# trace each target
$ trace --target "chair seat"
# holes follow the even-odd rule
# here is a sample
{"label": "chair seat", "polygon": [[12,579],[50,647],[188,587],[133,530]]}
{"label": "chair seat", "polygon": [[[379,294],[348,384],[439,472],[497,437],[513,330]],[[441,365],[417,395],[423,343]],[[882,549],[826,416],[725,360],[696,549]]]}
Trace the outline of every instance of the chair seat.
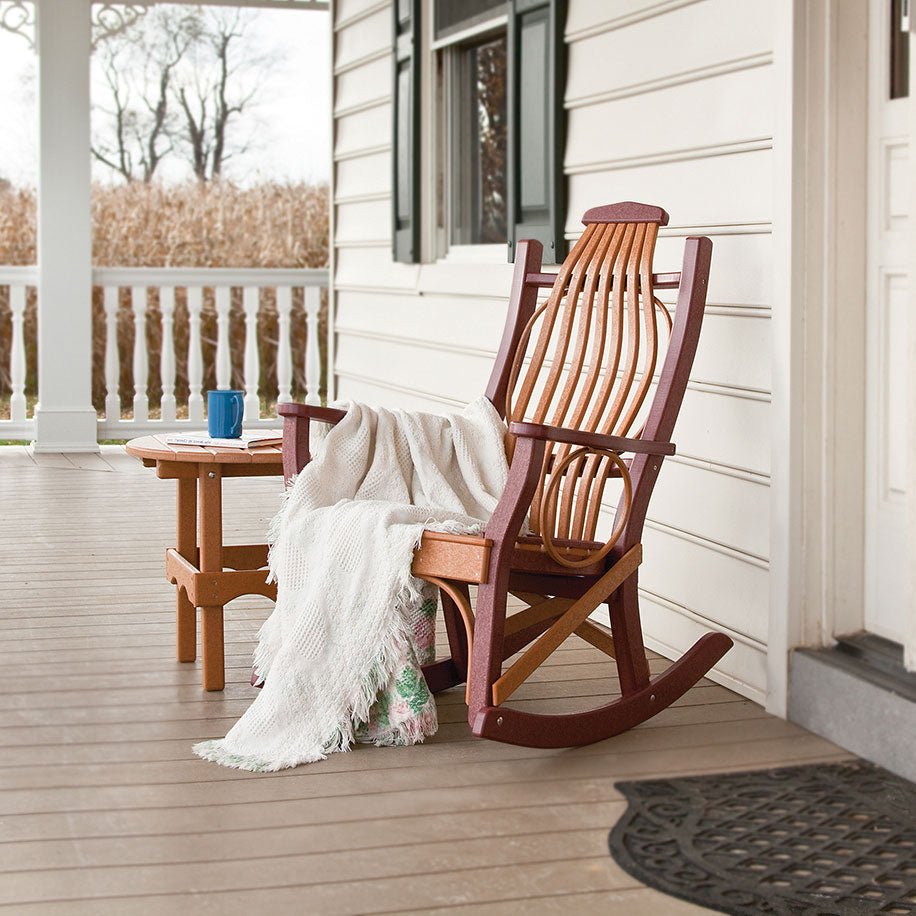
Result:
{"label": "chair seat", "polygon": [[[414,556],[412,571],[415,576],[425,579],[442,579],[477,584],[486,580],[489,570],[490,554],[493,542],[488,538],[477,536],[449,534],[428,531],[423,534],[421,543]],[[541,537],[527,536],[519,539],[514,549],[511,567],[512,571],[565,576],[587,576],[600,574],[605,568],[602,559],[590,566],[571,569],[556,562],[545,551]],[[557,539],[554,545],[569,551],[571,557],[578,559],[604,546],[596,542]]]}

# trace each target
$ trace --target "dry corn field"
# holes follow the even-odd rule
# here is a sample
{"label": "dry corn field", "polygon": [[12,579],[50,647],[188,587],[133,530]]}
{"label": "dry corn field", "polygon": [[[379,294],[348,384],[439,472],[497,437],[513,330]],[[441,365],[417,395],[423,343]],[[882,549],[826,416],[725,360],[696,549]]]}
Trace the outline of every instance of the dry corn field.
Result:
{"label": "dry corn field", "polygon": [[[324,185],[266,183],[246,189],[223,183],[166,186],[138,184],[95,187],[93,197],[93,264],[97,267],[177,267],[318,268],[328,264],[328,187]],[[36,263],[36,209],[34,193],[28,190],[0,188],[0,265],[30,265]],[[272,291],[265,292],[258,318],[262,391],[276,391],[277,315]],[[149,390],[151,409],[155,412],[161,393],[158,371],[161,348],[161,325],[157,290],[150,290],[146,332],[149,357]],[[125,293],[119,309],[118,324],[122,403],[129,406],[133,392],[131,361],[135,329],[133,316]],[[93,295],[94,360],[93,365],[93,402],[100,412],[104,406],[105,322],[100,288]],[[180,405],[187,397],[188,322],[183,290],[178,292],[175,311],[176,395]],[[8,416],[11,315],[7,288],[0,286],[0,417]],[[305,386],[303,361],[306,333],[301,291],[296,292],[291,329],[294,360],[293,396],[301,395]],[[211,291],[207,292],[201,324],[206,388],[215,387],[216,311]],[[30,291],[25,320],[27,373],[26,394],[31,402],[37,394],[37,321],[35,293]],[[241,386],[244,320],[240,290],[233,290],[231,321],[233,387]],[[326,302],[323,297],[320,340],[323,351],[326,336]]]}

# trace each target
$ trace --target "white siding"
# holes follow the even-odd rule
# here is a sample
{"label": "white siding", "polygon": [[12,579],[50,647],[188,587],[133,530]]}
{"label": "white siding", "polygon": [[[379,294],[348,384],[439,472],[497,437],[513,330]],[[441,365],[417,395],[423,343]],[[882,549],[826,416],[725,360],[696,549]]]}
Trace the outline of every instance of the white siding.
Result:
{"label": "white siding", "polygon": [[[771,12],[769,0],[654,0],[571,0],[567,28],[569,55],[565,165],[569,180],[568,238],[580,232],[579,215],[588,207],[626,198],[659,204],[671,213],[671,225],[661,233],[656,260],[659,269],[678,269],[685,235],[711,235],[714,249],[708,313],[693,374],[675,436],[679,451],[662,472],[646,529],[647,558],[641,574],[647,642],[667,654],[678,655],[710,625],[732,634],[737,644],[717,669],[720,678],[755,700],[764,698],[768,610],[771,246],[773,102]],[[480,263],[394,264],[390,256],[391,11],[388,3],[346,0],[335,4],[335,216],[338,394],[386,404],[431,409],[462,404],[482,392],[501,332],[512,267],[483,258]]]}

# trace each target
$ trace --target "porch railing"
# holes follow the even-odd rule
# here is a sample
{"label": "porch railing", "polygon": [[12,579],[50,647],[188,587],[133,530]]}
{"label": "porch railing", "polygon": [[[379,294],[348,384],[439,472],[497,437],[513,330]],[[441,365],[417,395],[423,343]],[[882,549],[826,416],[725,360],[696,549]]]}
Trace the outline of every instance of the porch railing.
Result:
{"label": "porch railing", "polygon": [[[275,404],[298,396],[310,403],[321,403],[321,379],[331,377],[330,350],[321,329],[322,292],[328,285],[327,269],[100,268],[93,271],[98,320],[95,324],[94,352],[104,352],[103,377],[104,405],[99,404],[99,438],[123,438],[155,432],[205,428],[205,387],[232,388],[233,381],[245,390],[245,426],[255,428],[276,425]],[[34,422],[27,414],[26,304],[36,296],[37,270],[33,267],[0,267],[0,291],[8,290],[8,367],[0,348],[0,376],[8,371],[9,418],[0,420],[0,438],[31,438]],[[305,322],[305,346],[294,348],[294,322],[299,328]],[[261,355],[268,349],[276,363],[262,373]],[[158,375],[155,394],[162,393],[151,410],[151,374]],[[122,334],[126,322],[133,339],[126,354]],[[182,368],[180,398],[177,389],[179,363]],[[264,340],[265,324],[270,326],[270,340]],[[148,336],[156,342],[151,352]]]}

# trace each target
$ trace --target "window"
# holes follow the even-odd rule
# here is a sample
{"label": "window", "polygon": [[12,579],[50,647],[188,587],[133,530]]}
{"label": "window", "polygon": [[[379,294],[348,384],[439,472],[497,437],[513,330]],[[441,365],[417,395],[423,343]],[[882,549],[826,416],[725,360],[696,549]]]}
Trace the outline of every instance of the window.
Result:
{"label": "window", "polygon": [[[564,42],[565,0],[431,0],[416,3],[411,15],[404,15],[410,0],[400,0],[396,20],[395,109],[393,189],[394,255],[397,261],[420,261],[419,134],[435,138],[433,161],[435,205],[427,211],[436,240],[429,255],[432,260],[453,245],[507,244],[511,261],[516,238],[538,238],[544,245],[546,262],[563,258],[564,252],[565,183],[562,173]],[[421,10],[432,15],[429,44],[432,103],[423,110],[432,113],[427,124],[412,118],[413,136],[406,122],[410,112],[420,109],[415,78]],[[415,235],[409,245],[407,227]]]}
{"label": "window", "polygon": [[506,132],[506,37],[504,32],[500,35],[457,49],[452,59],[454,74],[451,109],[445,116],[456,125],[446,140],[452,147],[448,161],[454,164],[446,181],[450,180],[450,241],[459,244],[507,243]]}

